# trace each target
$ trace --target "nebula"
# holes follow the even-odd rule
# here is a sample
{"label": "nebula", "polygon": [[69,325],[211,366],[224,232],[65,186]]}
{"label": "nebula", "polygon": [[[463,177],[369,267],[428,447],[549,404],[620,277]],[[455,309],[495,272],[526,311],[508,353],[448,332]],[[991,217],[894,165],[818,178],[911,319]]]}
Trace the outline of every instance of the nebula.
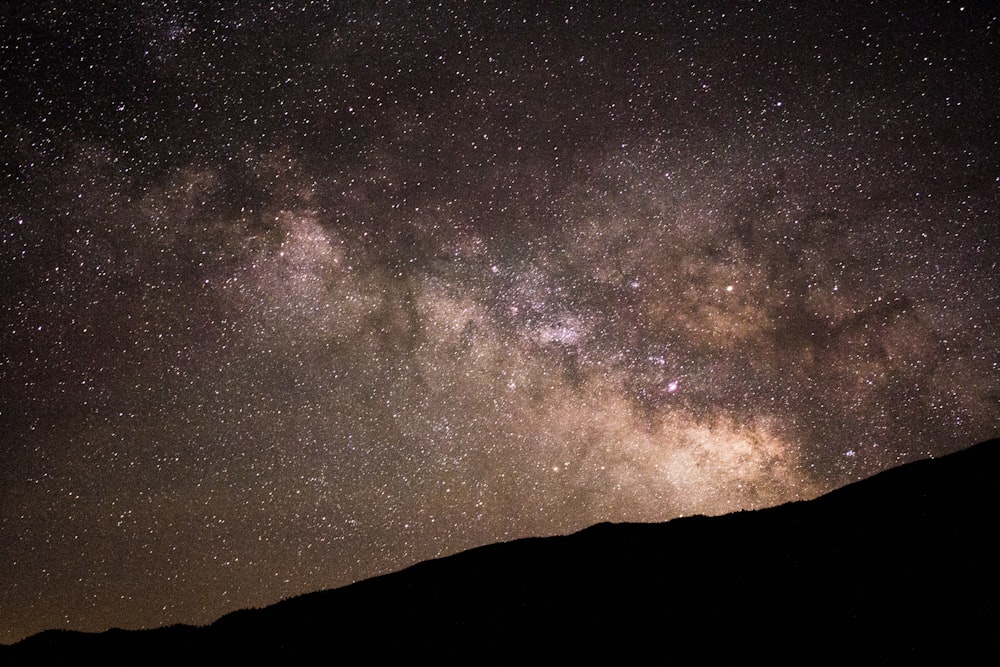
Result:
{"label": "nebula", "polygon": [[64,3],[12,10],[4,33],[3,232],[0,247],[0,560],[0,642],[54,627],[92,630],[208,622],[228,611],[344,584],[473,546],[526,536],[567,533],[601,521],[650,521],[751,509],[812,497],[906,461],[943,454],[1000,433],[1000,309],[996,11],[923,2],[911,7],[784,8],[740,5],[710,10],[657,3],[645,9],[545,8],[524,4],[354,7],[280,3],[249,10],[138,2],[88,13]]}

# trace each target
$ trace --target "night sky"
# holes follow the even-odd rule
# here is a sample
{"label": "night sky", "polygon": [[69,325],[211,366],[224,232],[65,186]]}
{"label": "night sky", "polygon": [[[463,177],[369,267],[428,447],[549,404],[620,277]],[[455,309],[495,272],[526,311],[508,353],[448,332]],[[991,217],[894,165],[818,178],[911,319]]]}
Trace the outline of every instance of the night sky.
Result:
{"label": "night sky", "polygon": [[484,543],[569,532],[603,520],[658,521],[695,513],[715,514],[807,498],[904,462],[945,453],[1000,434],[1000,10],[984,2],[875,3],[668,3],[645,9],[517,3],[254,2],[235,8],[162,0],[155,2],[4,3],[0,35],[0,188],[0,643],[53,627],[91,630],[209,622],[227,611],[339,585]]}

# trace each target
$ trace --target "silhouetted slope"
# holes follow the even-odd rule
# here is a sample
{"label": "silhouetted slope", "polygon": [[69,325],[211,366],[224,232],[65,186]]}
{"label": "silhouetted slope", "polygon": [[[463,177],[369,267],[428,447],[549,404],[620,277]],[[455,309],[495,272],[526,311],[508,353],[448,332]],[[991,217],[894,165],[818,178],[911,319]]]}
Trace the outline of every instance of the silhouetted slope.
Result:
{"label": "silhouetted slope", "polygon": [[998,599],[995,478],[1000,467],[1000,441],[994,440],[946,457],[902,466],[811,501],[714,518],[694,517],[658,524],[600,524],[570,536],[532,539],[479,548],[339,589],[302,596],[263,609],[231,613],[207,628],[178,627],[146,632],[42,633],[8,650],[15,656],[36,658],[55,655],[160,656],[219,655],[346,658],[362,652],[366,659],[430,653],[451,658],[486,656],[613,656],[639,659],[655,649],[659,659],[697,655],[698,659],[754,655],[795,662],[823,658],[936,652],[981,657],[999,652]]}

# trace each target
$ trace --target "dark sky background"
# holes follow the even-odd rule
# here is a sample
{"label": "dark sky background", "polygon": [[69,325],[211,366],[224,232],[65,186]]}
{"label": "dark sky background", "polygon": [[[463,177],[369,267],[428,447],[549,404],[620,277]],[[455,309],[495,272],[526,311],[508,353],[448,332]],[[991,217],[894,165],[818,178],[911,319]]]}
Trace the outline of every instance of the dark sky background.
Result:
{"label": "dark sky background", "polygon": [[613,9],[543,3],[226,3],[162,2],[4,3],[0,37],[0,159],[0,643],[53,627],[94,630],[210,621],[227,611],[342,584],[484,543],[572,531],[602,520],[660,521],[691,513],[721,513],[809,497],[903,462],[948,452],[1000,434],[1000,165],[998,13],[989,3],[690,3]]}

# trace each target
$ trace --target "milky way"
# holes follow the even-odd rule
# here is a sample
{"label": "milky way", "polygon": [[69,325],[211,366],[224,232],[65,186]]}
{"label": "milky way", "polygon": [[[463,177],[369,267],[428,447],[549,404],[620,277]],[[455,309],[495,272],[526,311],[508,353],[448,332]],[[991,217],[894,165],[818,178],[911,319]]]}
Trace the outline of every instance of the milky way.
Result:
{"label": "milky way", "polygon": [[945,453],[1000,433],[1000,170],[998,13],[980,3],[734,5],[718,10],[670,3],[640,10],[519,4],[261,3],[230,10],[170,0],[99,9],[75,3],[7,7],[0,34],[4,102],[0,325],[0,642],[52,627],[91,629],[208,622],[227,611],[339,585],[483,543],[567,532],[604,520],[658,521],[695,513],[715,514],[807,498],[906,461]]}

